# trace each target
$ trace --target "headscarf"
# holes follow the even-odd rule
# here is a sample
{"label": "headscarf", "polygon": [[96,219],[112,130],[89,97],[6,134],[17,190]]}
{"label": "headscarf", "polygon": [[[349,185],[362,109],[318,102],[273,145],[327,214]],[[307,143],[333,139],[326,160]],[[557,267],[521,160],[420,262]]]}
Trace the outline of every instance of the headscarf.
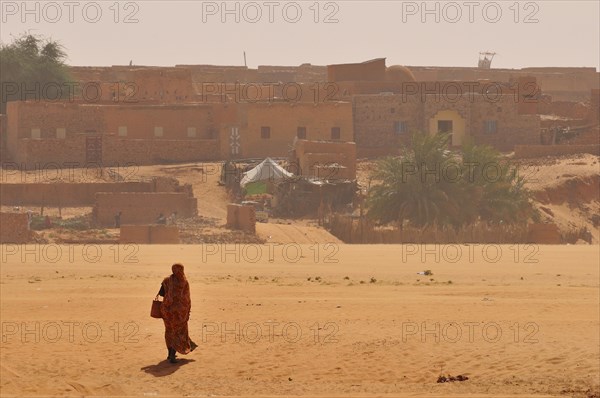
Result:
{"label": "headscarf", "polygon": [[163,303],[161,306],[161,312],[165,327],[165,339],[168,348],[174,348],[178,353],[186,354],[191,351],[190,341],[187,324],[191,307],[191,302],[189,284],[184,272],[184,268],[182,264],[177,263],[172,266],[172,274],[163,280],[163,284],[165,291]]}

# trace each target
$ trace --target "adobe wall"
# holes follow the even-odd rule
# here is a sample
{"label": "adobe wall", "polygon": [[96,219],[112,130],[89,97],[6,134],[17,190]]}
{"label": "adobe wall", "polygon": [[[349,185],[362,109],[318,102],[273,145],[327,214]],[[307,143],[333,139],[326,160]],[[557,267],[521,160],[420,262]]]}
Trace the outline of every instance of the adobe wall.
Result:
{"label": "adobe wall", "polygon": [[177,212],[178,217],[191,217],[197,215],[197,199],[192,197],[185,193],[122,193],[96,193],[96,200],[93,211],[94,220],[98,225],[107,226],[114,225],[114,216],[120,211],[122,212],[121,219],[121,224],[147,224],[154,223],[161,212],[167,218],[172,212]]}
{"label": "adobe wall", "polygon": [[0,164],[5,161],[7,161],[8,150],[7,149],[7,115],[3,114],[0,114]]}
{"label": "adobe wall", "polygon": [[[385,148],[385,152],[394,150],[403,144],[408,144],[413,133],[417,131],[423,131],[423,108],[419,96],[387,95],[361,95],[353,97],[353,115],[355,131],[354,139],[360,153],[365,154],[376,148]],[[408,130],[404,133],[395,133],[394,128],[394,122],[406,121]]]}
{"label": "adobe wall", "polygon": [[407,66],[409,70],[413,73],[417,81],[427,80],[432,81],[438,81],[467,80],[471,81],[487,79],[493,81],[505,82],[527,75],[535,77],[541,89],[544,93],[552,95],[553,99],[557,101],[582,101],[589,100],[589,89],[600,87],[600,75],[595,68],[534,68],[512,69],[484,69],[476,68]]}
{"label": "adobe wall", "polygon": [[[178,162],[218,159],[218,133],[217,122],[221,122],[215,115],[212,105],[201,104],[187,105],[139,106],[91,105],[72,103],[9,102],[8,106],[8,128],[7,141],[8,149],[14,161],[22,163],[27,167],[33,167],[37,163],[76,163],[80,165],[86,165],[86,141],[89,136],[102,135],[102,164],[107,165],[134,163],[141,165],[168,162]],[[32,129],[39,129],[40,139],[32,139]],[[57,138],[57,131],[61,127],[65,132],[65,138]],[[155,127],[162,127],[162,136],[155,136]],[[195,129],[193,135],[187,131],[189,127]]]}
{"label": "adobe wall", "polygon": [[[83,133],[113,134],[121,138],[134,139],[168,139],[193,140],[215,138],[217,127],[213,119],[213,106],[205,104],[153,105],[130,105],[126,104],[114,105],[101,105],[72,102],[53,103],[53,102],[17,101],[8,103],[7,111],[9,122],[8,128],[10,139],[31,138],[33,129],[39,129],[41,139],[57,139],[57,129],[64,127],[66,138]],[[160,137],[155,136],[155,127],[162,127],[164,134]],[[195,128],[196,132],[193,137],[188,136],[188,128]]]}
{"label": "adobe wall", "polygon": [[538,105],[538,113],[544,115],[554,115],[574,119],[582,119],[587,118],[591,110],[589,106],[580,102],[558,101],[546,102],[548,101],[541,101]]}
{"label": "adobe wall", "polygon": [[600,156],[600,144],[594,145],[518,145],[514,146],[515,158],[532,158],[550,156],[557,156],[574,154],[587,153]]}
{"label": "adobe wall", "polygon": [[600,123],[600,89],[594,89],[591,91],[590,112],[589,117],[589,121],[594,124],[599,125]]}
{"label": "adobe wall", "polygon": [[110,67],[70,67],[69,70],[75,81],[79,83],[80,89],[76,97],[85,99],[89,102],[108,102],[131,103],[151,101],[155,101],[164,103],[187,102],[192,99],[194,92],[192,85],[192,75],[190,70],[185,68],[167,67],[114,66]]}
{"label": "adobe wall", "polygon": [[327,73],[328,81],[332,82],[347,81],[370,81],[385,80],[386,64],[385,58],[381,58],[360,63],[354,63],[330,65],[327,66]]}
{"label": "adobe wall", "polygon": [[119,243],[128,244],[126,243],[145,244],[176,244],[180,243],[179,232],[177,226],[171,225],[122,225],[120,228],[120,232]]}
{"label": "adobe wall", "polygon": [[[354,113],[355,139],[360,156],[367,156],[397,153],[398,148],[404,144],[409,144],[412,134],[417,131],[430,132],[429,122],[440,112],[454,111],[464,122],[465,138],[472,137],[476,144],[487,144],[504,151],[511,150],[515,144],[535,144],[540,142],[540,121],[538,115],[521,115],[518,100],[514,95],[483,95],[473,94],[458,96],[450,102],[445,97],[434,94],[426,95],[424,102],[421,95],[363,95],[354,97]],[[483,124],[487,120],[497,120],[497,133],[485,133]],[[406,122],[407,132],[397,133],[394,129],[394,122]]]}
{"label": "adobe wall", "polygon": [[[333,127],[340,127],[340,141],[353,141],[352,104],[343,102],[321,104],[297,103],[293,104],[283,103],[249,103],[236,105],[239,136],[235,141],[239,143],[239,151],[237,155],[231,154],[231,147],[232,141],[230,128],[234,126],[225,126],[221,131],[221,152],[224,158],[235,157],[241,158],[258,157],[288,157],[294,140],[297,136],[297,127],[306,127],[306,138],[312,140],[332,140],[331,131]],[[270,127],[270,138],[261,138],[261,129],[263,127]]]}
{"label": "adobe wall", "polygon": [[[500,95],[495,102],[484,96],[477,96],[471,107],[469,124],[470,124],[468,131],[473,138],[475,143],[479,145],[490,145],[502,151],[512,151],[515,145],[532,145],[540,143],[540,118],[536,115],[524,115],[519,112],[519,105],[512,95]],[[497,133],[486,133],[484,127],[485,120],[497,120]]]}
{"label": "adobe wall", "polygon": [[64,207],[75,206],[92,206],[95,202],[97,193],[102,192],[154,192],[154,182],[129,182],[107,183],[57,183],[4,183],[0,184],[0,204],[8,206],[60,206]]}
{"label": "adobe wall", "polygon": [[252,233],[255,233],[256,218],[255,215],[255,208],[251,206],[236,204],[227,204],[227,228],[241,230]]}
{"label": "adobe wall", "polygon": [[[295,146],[293,156],[295,165],[298,170],[290,170],[297,175],[313,176],[322,178],[339,179],[356,179],[356,144],[352,142],[333,142],[298,140]],[[319,169],[319,167],[330,165],[334,163],[338,163],[346,168],[333,170],[329,169]]]}
{"label": "adobe wall", "polygon": [[33,232],[28,229],[28,217],[26,213],[12,213],[0,212],[0,243],[15,243],[13,244],[25,243],[31,240],[33,236]]}
{"label": "adobe wall", "polygon": [[[139,140],[121,139],[110,136],[102,136],[102,158],[101,165],[105,167],[127,164],[143,165],[176,162],[187,162],[218,159],[218,140]],[[20,140],[18,152],[12,155],[16,162],[26,168],[34,168],[39,165],[54,163],[66,168],[71,167],[74,163],[82,167],[93,164],[97,166],[96,162],[89,163],[86,158],[86,137],[84,133],[67,140],[53,139],[38,140],[34,139],[24,139]]]}

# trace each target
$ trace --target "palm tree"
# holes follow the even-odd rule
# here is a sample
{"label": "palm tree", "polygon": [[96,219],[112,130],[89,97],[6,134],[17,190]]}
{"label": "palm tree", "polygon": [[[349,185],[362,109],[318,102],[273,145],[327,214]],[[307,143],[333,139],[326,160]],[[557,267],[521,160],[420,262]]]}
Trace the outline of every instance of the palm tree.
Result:
{"label": "palm tree", "polygon": [[398,222],[401,227],[406,220],[415,226],[424,227],[435,225],[457,227],[473,223],[479,220],[494,223],[513,223],[524,222],[533,214],[528,192],[524,188],[525,181],[517,176],[517,170],[507,162],[503,162],[498,152],[491,147],[466,144],[463,149],[462,158],[456,156],[447,149],[450,138],[449,134],[430,135],[418,133],[413,136],[411,147],[403,149],[400,157],[387,157],[380,160],[371,178],[377,184],[370,188],[367,200],[368,216],[382,223]]}
{"label": "palm tree", "polygon": [[477,212],[481,220],[494,223],[502,222],[511,224],[525,222],[532,215],[533,209],[529,201],[530,195],[524,186],[526,181],[518,175],[518,169],[514,167],[507,161],[502,160],[500,153],[489,146],[477,146],[467,143],[463,148],[463,161],[464,169],[472,171],[471,175],[462,175],[473,197],[476,197],[478,204]]}
{"label": "palm tree", "polygon": [[368,216],[383,223],[394,221],[399,222],[401,226],[404,221],[409,221],[414,225],[421,227],[456,223],[459,212],[459,206],[456,200],[457,186],[446,180],[443,175],[443,171],[454,158],[447,149],[450,138],[448,134],[432,135],[417,133],[413,136],[411,147],[403,150],[400,157],[388,157],[379,161],[372,179],[379,183],[371,188],[367,201],[368,211]]}

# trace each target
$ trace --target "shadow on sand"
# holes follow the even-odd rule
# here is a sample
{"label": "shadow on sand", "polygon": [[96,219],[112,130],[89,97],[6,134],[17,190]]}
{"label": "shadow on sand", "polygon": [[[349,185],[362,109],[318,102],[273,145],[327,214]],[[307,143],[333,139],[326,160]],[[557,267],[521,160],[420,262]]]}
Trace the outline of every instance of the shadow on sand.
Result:
{"label": "shadow on sand", "polygon": [[194,359],[178,358],[178,363],[171,363],[167,360],[164,360],[154,365],[149,365],[141,368],[141,370],[147,373],[151,374],[156,377],[160,377],[167,376],[172,374],[176,371],[182,366],[195,361]]}

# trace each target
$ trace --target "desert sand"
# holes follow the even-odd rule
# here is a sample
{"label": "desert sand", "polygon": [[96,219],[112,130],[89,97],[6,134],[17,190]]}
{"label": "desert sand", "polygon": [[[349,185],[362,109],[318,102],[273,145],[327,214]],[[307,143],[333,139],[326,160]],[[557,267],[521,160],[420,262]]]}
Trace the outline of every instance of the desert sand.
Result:
{"label": "desert sand", "polygon": [[[597,396],[600,373],[599,251],[597,246],[424,246],[292,245],[216,246],[209,245],[153,246],[26,246],[2,246],[0,388],[2,397],[83,396],[360,396]],[[188,330],[200,347],[176,364],[167,363],[162,320],[149,317],[151,302],[174,261],[183,262],[191,285],[192,309]],[[439,374],[466,375],[469,381],[436,384]],[[417,274],[431,269],[433,276]]]}

